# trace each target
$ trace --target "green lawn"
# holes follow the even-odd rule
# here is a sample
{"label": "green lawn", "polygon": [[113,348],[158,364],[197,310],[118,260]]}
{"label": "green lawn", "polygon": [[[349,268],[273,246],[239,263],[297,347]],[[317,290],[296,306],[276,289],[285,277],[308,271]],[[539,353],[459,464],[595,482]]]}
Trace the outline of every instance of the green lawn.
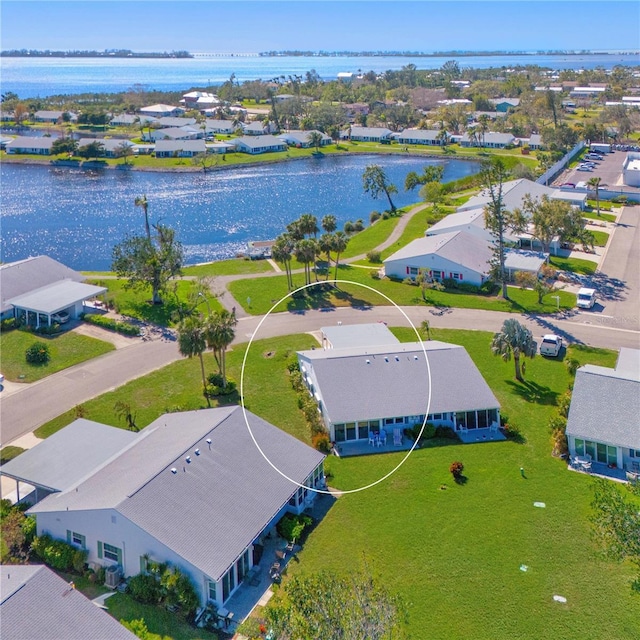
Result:
{"label": "green lawn", "polygon": [[[63,369],[96,357],[110,351],[115,348],[111,343],[69,331],[65,331],[51,336],[40,335],[20,329],[0,333],[0,351],[2,355],[2,372],[8,381],[33,382]],[[34,365],[26,363],[25,350],[38,340],[48,345],[50,354],[50,362],[45,365]]]}
{"label": "green lawn", "polygon": [[136,602],[128,594],[116,593],[105,601],[109,614],[119,621],[124,620],[128,622],[143,618],[150,633],[146,640],[217,640],[218,634],[202,629],[198,629],[187,623],[180,615],[172,613],[161,607],[152,605],[147,605]]}
{"label": "green lawn", "polygon": [[605,247],[608,241],[609,237],[609,233],[604,231],[595,231],[591,230],[591,232],[594,237],[594,245],[600,247]]}
{"label": "green lawn", "polygon": [[[502,412],[521,430],[526,443],[504,442],[427,448],[416,451],[394,476],[372,489],[339,498],[321,524],[312,532],[290,573],[315,572],[325,567],[341,572],[358,565],[363,556],[389,589],[400,594],[408,608],[410,637],[433,640],[457,638],[526,640],[636,638],[640,600],[630,592],[631,567],[601,560],[587,520],[592,493],[590,477],[567,471],[565,463],[550,456],[551,447],[546,425],[557,397],[565,391],[570,381],[563,362],[538,358],[528,363],[526,384],[514,382],[513,365],[489,354],[490,334],[483,332],[442,330],[433,332],[433,337],[464,345],[502,404]],[[341,459],[328,458],[332,486],[349,489],[374,481],[393,468],[401,460],[401,453]],[[613,366],[615,353],[570,347],[570,355],[584,362]],[[448,470],[453,460],[463,461],[467,483],[455,485]],[[567,605],[552,601],[554,593],[568,598]],[[398,330],[404,338],[414,339],[410,330]],[[545,510],[532,507],[537,500],[546,503]],[[520,467],[525,470],[526,480],[520,476]],[[592,615],[599,610],[607,615]]]}
{"label": "green lawn", "polygon": [[[535,292],[509,287],[510,301],[492,296],[479,295],[450,291],[427,291],[427,298],[430,305],[484,309],[512,312],[556,312],[556,302],[549,296],[544,299],[544,303],[539,306]],[[326,308],[342,306],[355,306],[386,305],[391,304],[381,296],[363,287],[340,284],[340,291],[334,292],[325,291],[302,299],[287,299],[276,309],[282,311],[288,309],[293,311],[311,308]],[[229,283],[229,289],[237,301],[251,314],[265,314],[272,305],[287,294],[286,278],[281,275],[256,282],[248,279],[239,280]],[[425,305],[418,287],[386,279],[380,280],[373,279],[370,270],[342,264],[339,270],[338,279],[366,285],[386,295],[398,305]],[[575,295],[564,291],[559,291],[561,308],[572,308],[575,304]],[[294,285],[300,287],[304,282],[302,274],[294,274]],[[249,297],[251,301],[250,307],[246,302]],[[311,289],[310,294],[316,290]]]}
{"label": "green lawn", "polygon": [[252,274],[265,273],[273,270],[273,268],[267,260],[249,260],[241,258],[223,260],[205,264],[183,267],[183,276],[212,277],[225,275]]}
{"label": "green lawn", "polygon": [[588,211],[584,211],[581,217],[589,219],[606,221],[611,222],[615,222],[618,217],[614,214],[610,213],[606,213],[601,206],[601,213],[598,217],[596,210]]}
{"label": "green lawn", "polygon": [[[185,302],[190,292],[196,289],[196,282],[189,280],[178,280],[169,284],[169,292],[163,297],[165,303],[161,305],[150,304],[151,294],[150,290],[126,289],[126,280],[120,279],[110,279],[90,278],[86,282],[109,288],[106,298],[113,301],[116,310],[123,315],[164,326],[169,326],[176,323],[172,320],[178,307],[178,300]],[[216,298],[210,297],[209,305],[213,311],[221,310],[222,306]],[[197,307],[201,313],[207,313],[207,304],[203,299]],[[177,287],[177,298],[173,287]]]}
{"label": "green lawn", "polygon": [[[363,556],[391,590],[400,593],[407,605],[411,637],[433,640],[466,637],[489,640],[518,638],[523,640],[633,638],[640,609],[639,601],[630,591],[631,567],[601,560],[587,521],[592,483],[587,476],[567,471],[564,462],[553,458],[546,425],[557,399],[572,382],[561,360],[537,358],[527,363],[526,383],[515,383],[512,364],[489,354],[490,333],[434,329],[431,337],[464,345],[503,406],[502,411],[524,436],[524,443],[506,442],[418,449],[395,475],[374,489],[341,497],[309,538],[290,571],[316,571],[323,567],[343,571],[357,564]],[[311,347],[313,340],[308,334],[258,341],[252,347],[245,379],[248,408],[305,441],[309,439],[284,367],[296,349]],[[168,409],[192,409],[205,406],[200,394],[199,361],[184,359],[84,404],[86,418],[114,424],[113,405],[118,398],[131,402],[138,411],[138,426],[143,426]],[[373,481],[397,464],[400,453],[347,459],[328,458],[332,486],[348,489]],[[182,634],[163,610],[141,607],[119,593],[106,602],[116,619],[144,618],[151,631],[174,639],[206,637]],[[616,353],[593,348],[569,346],[568,354],[581,362],[613,366]],[[231,376],[238,380],[245,345],[239,345],[227,355]],[[447,469],[456,458],[465,464],[466,485],[455,485]],[[393,329],[400,340],[415,340],[411,329]],[[566,606],[551,600],[554,593],[568,598]],[[207,356],[206,371],[214,370],[213,359]],[[546,509],[533,508],[533,501],[546,502]],[[592,616],[596,610],[607,611],[605,616]],[[202,633],[186,626],[183,633]],[[520,477],[520,468],[525,469],[526,479]]]}
{"label": "green lawn", "polygon": [[[444,217],[448,213],[452,213],[455,209],[452,207],[440,207],[440,214],[434,215],[432,207],[426,207],[414,215],[408,223],[399,239],[381,252],[381,259],[384,260],[394,253],[414,240],[423,237],[426,229],[433,224]],[[367,260],[362,260],[355,263],[366,266],[381,267],[379,263],[373,263]]]}
{"label": "green lawn", "polygon": [[550,264],[558,269],[574,273],[588,275],[594,274],[597,267],[597,263],[593,261],[576,258],[567,257],[551,256],[549,260]]}
{"label": "green lawn", "polygon": [[380,219],[360,232],[350,238],[345,252],[341,255],[341,259],[345,258],[350,258],[367,253],[376,248],[387,239],[400,221],[400,216],[384,219]]}
{"label": "green lawn", "polygon": [[9,445],[0,449],[0,466],[5,464],[25,451],[26,450],[22,448],[17,446]]}
{"label": "green lawn", "polygon": [[[202,387],[200,367],[198,358],[180,360],[89,401],[83,404],[84,418],[124,428],[124,422],[119,421],[114,411],[115,402],[121,401],[129,403],[135,411],[137,427],[143,428],[165,412],[194,410],[207,407],[201,392]],[[303,417],[297,406],[297,399],[288,382],[285,366],[296,350],[307,349],[318,344],[310,336],[303,334],[254,342],[248,359],[244,382],[246,407],[275,424],[287,425],[287,429],[303,441],[309,441],[310,437]],[[45,438],[73,421],[77,416],[76,409],[71,409],[37,429],[36,437]],[[228,375],[240,385],[240,373],[246,345],[239,345],[227,353]],[[208,374],[217,370],[213,356],[208,352],[205,356],[205,369]],[[229,402],[237,402],[237,396],[231,396]]]}

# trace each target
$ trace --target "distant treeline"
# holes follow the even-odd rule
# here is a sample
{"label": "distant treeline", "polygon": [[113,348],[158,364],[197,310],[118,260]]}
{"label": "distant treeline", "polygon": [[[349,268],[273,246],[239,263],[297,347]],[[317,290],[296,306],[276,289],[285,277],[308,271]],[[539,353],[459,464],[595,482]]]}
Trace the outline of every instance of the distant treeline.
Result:
{"label": "distant treeline", "polygon": [[[539,51],[463,51],[458,50],[429,52],[411,51],[314,51],[285,50],[283,51],[273,51],[261,52],[259,56],[270,57],[289,57],[293,56],[308,57],[466,57],[515,55],[519,56],[548,55],[594,55],[594,50],[575,50],[567,51],[563,50]],[[599,56],[609,52],[598,52]]]}
{"label": "distant treeline", "polygon": [[96,51],[82,50],[64,51],[40,50],[15,49],[0,52],[0,57],[63,57],[92,58],[97,57],[106,58],[110,57],[117,58],[192,58],[193,56],[187,51],[155,52],[134,52],[130,50],[121,49],[115,50]]}

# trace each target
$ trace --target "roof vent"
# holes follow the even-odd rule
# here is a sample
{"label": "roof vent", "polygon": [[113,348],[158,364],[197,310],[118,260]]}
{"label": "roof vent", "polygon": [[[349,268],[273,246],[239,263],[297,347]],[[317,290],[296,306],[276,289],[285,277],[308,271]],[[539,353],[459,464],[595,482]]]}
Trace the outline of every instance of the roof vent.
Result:
{"label": "roof vent", "polygon": [[389,360],[388,357],[386,357],[384,358],[385,362],[387,362],[388,364]]}
{"label": "roof vent", "polygon": [[395,359],[398,363],[399,361],[399,357],[397,356],[395,356]]}
{"label": "roof vent", "polygon": [[177,475],[177,469],[175,468],[171,468],[171,473],[175,475],[176,473]]}
{"label": "roof vent", "polygon": [[371,364],[371,361],[368,359],[366,359],[366,363],[369,364]]}
{"label": "roof vent", "polygon": [[196,456],[199,456],[200,454],[200,449],[198,448],[196,448],[194,452]]}
{"label": "roof vent", "polygon": [[416,355],[414,355],[414,360],[416,361],[418,360],[418,356]]}
{"label": "roof vent", "polygon": [[207,444],[211,445],[212,441],[209,437],[206,441]]}
{"label": "roof vent", "polygon": [[188,464],[191,463],[191,457],[187,455],[185,459]]}

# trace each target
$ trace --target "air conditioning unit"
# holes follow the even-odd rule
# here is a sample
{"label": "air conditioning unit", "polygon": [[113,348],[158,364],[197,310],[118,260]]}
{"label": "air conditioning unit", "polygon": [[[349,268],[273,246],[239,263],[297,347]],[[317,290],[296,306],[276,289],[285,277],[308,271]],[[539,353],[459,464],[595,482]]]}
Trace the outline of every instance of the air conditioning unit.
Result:
{"label": "air conditioning unit", "polygon": [[105,572],[105,586],[106,586],[112,589],[116,589],[122,578],[122,570],[119,565],[115,565],[107,568]]}

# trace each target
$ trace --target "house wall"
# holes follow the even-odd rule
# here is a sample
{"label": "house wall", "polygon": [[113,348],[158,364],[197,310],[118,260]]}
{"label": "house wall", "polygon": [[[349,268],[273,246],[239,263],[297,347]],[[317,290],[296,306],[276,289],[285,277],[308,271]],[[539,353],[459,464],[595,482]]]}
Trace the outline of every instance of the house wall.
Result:
{"label": "house wall", "polygon": [[[148,554],[152,561],[168,562],[178,567],[191,578],[203,605],[209,600],[209,583],[214,581],[207,575],[113,509],[43,513],[37,513],[37,535],[47,533],[57,539],[67,540],[67,530],[77,533],[85,537],[85,547],[89,553],[87,562],[94,562],[105,567],[113,566],[119,563],[105,557],[99,558],[98,541],[117,547],[122,551],[122,565],[125,576],[137,575],[141,570],[141,556]],[[222,607],[222,580],[216,583],[217,604]],[[253,560],[252,545],[248,548],[250,567]],[[239,587],[236,575],[235,584],[233,593]]]}
{"label": "house wall", "polygon": [[455,278],[460,282],[464,282],[479,286],[485,281],[486,275],[453,262],[435,254],[429,254],[414,257],[384,262],[385,274],[388,276],[403,279],[408,277],[415,279],[418,274],[417,269],[428,269],[431,273],[439,271],[445,274],[439,279],[454,277],[452,274],[460,274],[462,277]]}
{"label": "house wall", "polygon": [[[568,444],[570,456],[573,457],[577,455],[584,455],[585,452],[576,449],[576,439],[582,440],[586,442],[592,442],[596,444],[600,444],[612,447],[616,447],[616,466],[621,469],[626,468],[631,469],[631,462],[636,459],[629,456],[629,449],[626,449],[612,442],[608,442],[604,440],[593,440],[592,438],[582,437],[578,435],[571,435],[567,434]],[[601,462],[595,455],[592,455],[593,460]]]}

